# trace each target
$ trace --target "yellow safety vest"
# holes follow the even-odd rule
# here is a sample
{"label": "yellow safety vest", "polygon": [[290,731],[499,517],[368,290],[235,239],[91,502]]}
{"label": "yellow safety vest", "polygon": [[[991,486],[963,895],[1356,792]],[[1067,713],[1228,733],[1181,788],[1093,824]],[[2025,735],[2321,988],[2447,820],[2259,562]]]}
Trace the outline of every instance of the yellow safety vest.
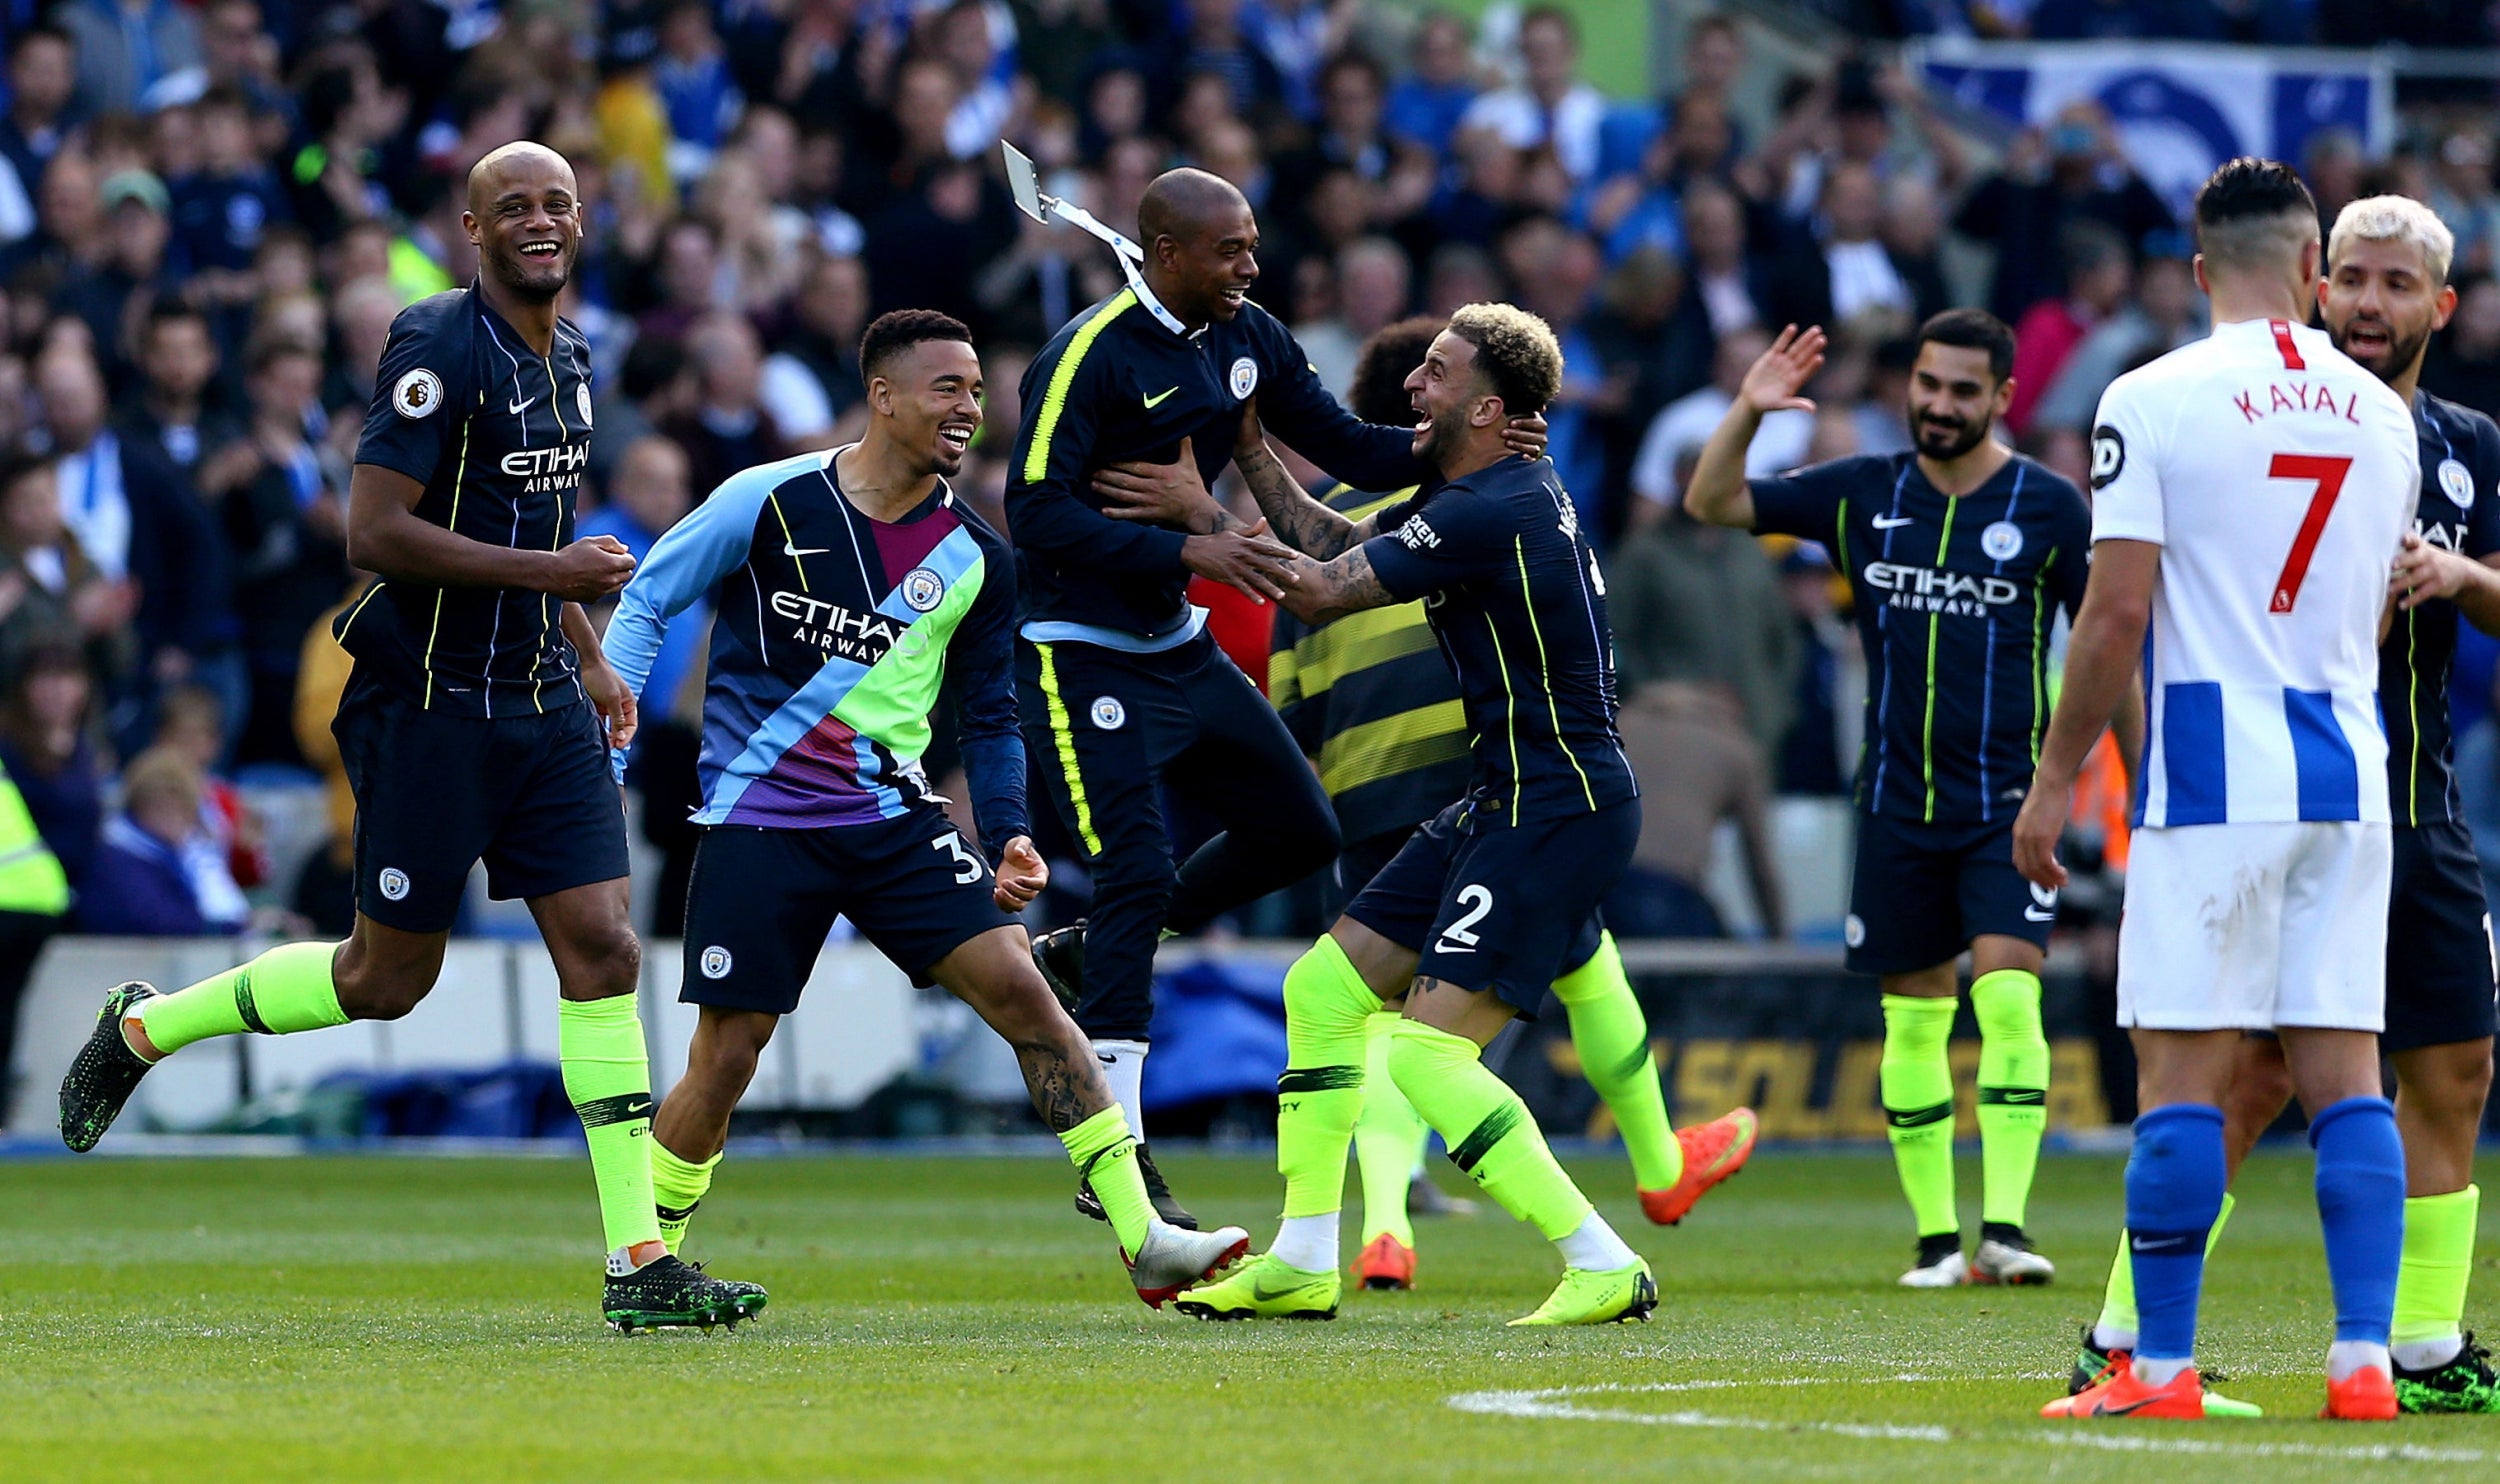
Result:
{"label": "yellow safety vest", "polygon": [[0,769],[0,910],[47,916],[65,915],[70,905],[69,886],[61,864],[39,834],[16,784]]}

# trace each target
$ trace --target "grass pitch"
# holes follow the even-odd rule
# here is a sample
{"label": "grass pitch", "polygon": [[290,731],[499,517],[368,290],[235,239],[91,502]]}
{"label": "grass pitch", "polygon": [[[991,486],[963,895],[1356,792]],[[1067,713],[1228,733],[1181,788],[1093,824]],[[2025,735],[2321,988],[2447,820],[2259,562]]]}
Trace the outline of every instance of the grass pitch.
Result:
{"label": "grass pitch", "polygon": [[[2249,1164],[2207,1295],[2207,1356],[2270,1421],[2085,1426],[2039,1422],[2035,1408],[2058,1392],[2115,1241],[2120,1166],[2106,1157],[2044,1160],[2031,1230],[2061,1266],[2062,1287],[1916,1294],[1892,1286],[1912,1244],[1889,1161],[1878,1154],[1792,1154],[1770,1149],[1673,1231],[1640,1221],[1621,1160],[1574,1160],[1575,1172],[1658,1271],[1663,1304],[1651,1325],[1526,1333],[1501,1326],[1542,1299],[1557,1263],[1531,1231],[1497,1216],[1420,1223],[1420,1290],[1350,1296],[1336,1324],[1206,1325],[1135,1303],[1104,1229],[1073,1215],[1067,1166],[1050,1158],[732,1157],[697,1223],[690,1254],[772,1288],[771,1310],[739,1332],[615,1337],[597,1322],[597,1224],[587,1165],[579,1160],[358,1158],[31,1161],[0,1165],[0,1479],[38,1481],[1063,1479],[1702,1478],[2118,1479],[2263,1470],[2268,1484],[2485,1468],[2500,1460],[2500,1418],[2409,1419],[2386,1428],[2314,1423],[2330,1312],[2304,1153],[2266,1153]],[[1265,1158],[1175,1153],[1160,1161],[1195,1209],[1271,1236],[1278,1186]],[[2500,1241],[2485,1239],[2469,1319],[2500,1331]]]}

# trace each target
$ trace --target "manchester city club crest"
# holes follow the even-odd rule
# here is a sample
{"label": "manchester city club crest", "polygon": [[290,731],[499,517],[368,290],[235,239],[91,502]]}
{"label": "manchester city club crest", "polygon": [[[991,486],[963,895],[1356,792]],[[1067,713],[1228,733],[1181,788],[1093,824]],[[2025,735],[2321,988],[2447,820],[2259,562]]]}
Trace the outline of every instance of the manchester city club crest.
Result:
{"label": "manchester city club crest", "polygon": [[396,868],[385,868],[378,876],[378,886],[381,893],[387,900],[398,901],[405,899],[409,892],[411,884],[408,875]]}
{"label": "manchester city club crest", "polygon": [[908,573],[901,585],[901,593],[906,604],[916,613],[929,613],[940,603],[946,590],[944,580],[930,568],[920,567]]}
{"label": "manchester city club crest", "polygon": [[1090,708],[1090,717],[1096,727],[1103,730],[1116,730],[1125,724],[1126,716],[1124,706],[1115,698],[1107,695],[1095,699]]}
{"label": "manchester city club crest", "polygon": [[1990,524],[1982,531],[1981,546],[1984,554],[1993,561],[2002,562],[2010,560],[2019,555],[2025,543],[2020,527],[2009,521],[1998,521]]}
{"label": "manchester city club crest", "polygon": [[1229,385],[1231,393],[1236,399],[1247,399],[1255,391],[1258,381],[1258,369],[1254,359],[1244,356],[1232,363],[1229,374]]}
{"label": "manchester city club crest", "polygon": [[717,981],[726,977],[732,969],[733,961],[731,952],[724,947],[716,945],[704,948],[699,959],[699,970],[705,978]]}
{"label": "manchester city club crest", "polygon": [[2441,490],[2451,502],[2461,509],[2471,509],[2475,495],[2471,473],[2462,462],[2452,458],[2442,459],[2437,469],[2437,477]]}
{"label": "manchester city club crest", "polygon": [[585,381],[577,385],[577,403],[581,424],[586,430],[593,426],[592,398],[589,384]]}

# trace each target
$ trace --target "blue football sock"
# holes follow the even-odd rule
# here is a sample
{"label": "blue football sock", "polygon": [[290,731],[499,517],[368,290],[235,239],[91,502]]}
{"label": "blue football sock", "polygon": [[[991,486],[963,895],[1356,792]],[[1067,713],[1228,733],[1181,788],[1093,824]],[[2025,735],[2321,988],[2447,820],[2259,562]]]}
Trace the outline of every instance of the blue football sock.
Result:
{"label": "blue football sock", "polygon": [[2131,1261],[2139,1316],[2137,1354],[2144,1358],[2185,1362],[2193,1358],[2199,1296],[2208,1234],[2220,1211],[2226,1184],[2224,1117],[2220,1107],[2176,1103],[2139,1116],[2125,1178],[2127,1224],[2131,1235]]}
{"label": "blue football sock", "polygon": [[2308,1135],[2316,1153],[2315,1189],[2337,1314],[2336,1339],[2385,1345],[2389,1338],[2402,1253],[2405,1189],[2404,1156],[2391,1102],[2381,1097],[2350,1097],[2326,1107],[2312,1122]]}

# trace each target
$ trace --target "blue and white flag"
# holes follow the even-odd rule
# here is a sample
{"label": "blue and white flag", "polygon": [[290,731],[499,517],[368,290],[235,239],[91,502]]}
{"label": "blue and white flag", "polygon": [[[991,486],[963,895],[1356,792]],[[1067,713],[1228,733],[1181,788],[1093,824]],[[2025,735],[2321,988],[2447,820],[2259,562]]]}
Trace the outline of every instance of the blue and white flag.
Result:
{"label": "blue and white flag", "polygon": [[1939,38],[1912,46],[1908,61],[1931,92],[2023,126],[2044,125],[2078,97],[2096,99],[2107,111],[2130,162],[2149,185],[2182,212],[2213,168],[2233,157],[2252,154],[2298,164],[2312,137],[2329,130],[2348,130],[2371,156],[2382,156],[2393,142],[2393,73],[2388,61],[2370,52],[2263,48],[2163,42],[1995,43]]}

